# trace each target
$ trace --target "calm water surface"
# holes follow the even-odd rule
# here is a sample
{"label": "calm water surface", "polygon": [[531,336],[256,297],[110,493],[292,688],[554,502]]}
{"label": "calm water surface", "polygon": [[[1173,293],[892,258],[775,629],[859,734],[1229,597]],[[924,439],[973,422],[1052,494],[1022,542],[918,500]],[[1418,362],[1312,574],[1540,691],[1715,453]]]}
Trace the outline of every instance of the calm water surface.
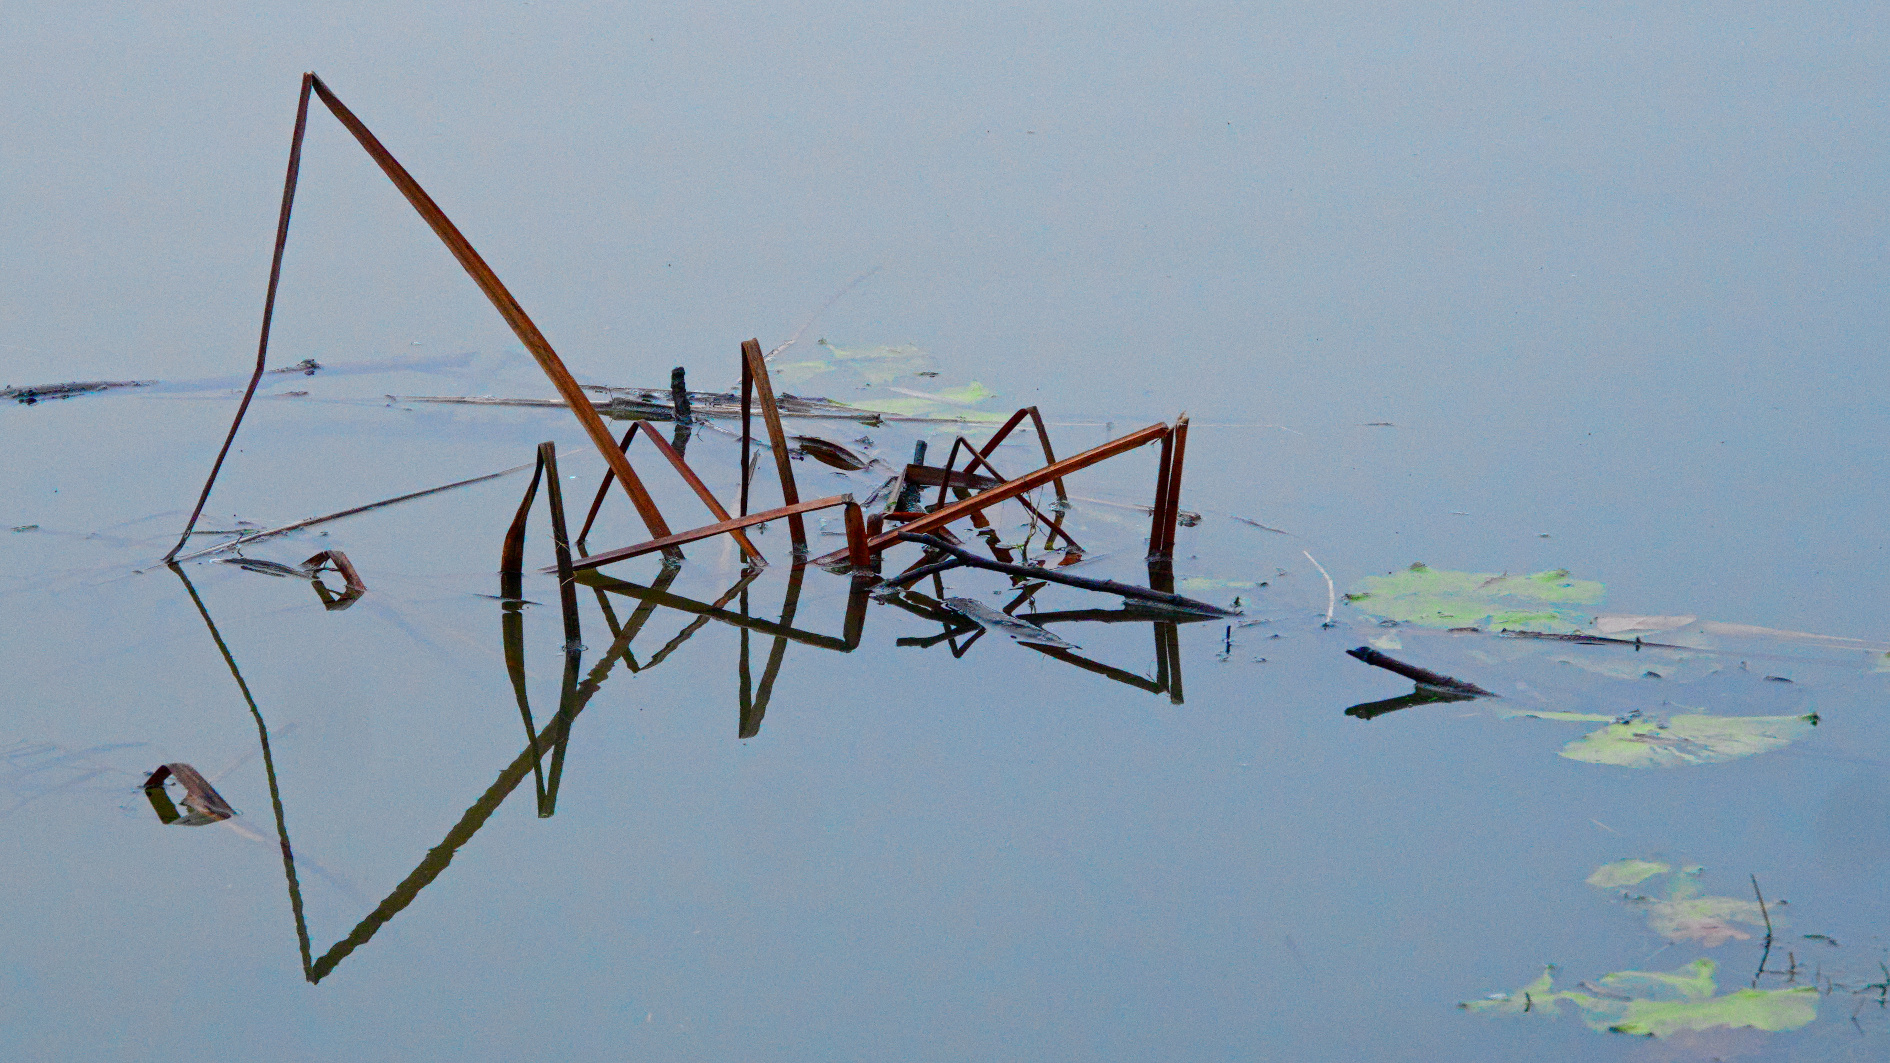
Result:
{"label": "calm water surface", "polygon": [[[1409,5],[1299,8],[625,9],[197,8],[142,22],[100,5],[9,18],[4,196],[3,383],[151,379],[161,386],[0,410],[0,591],[13,696],[0,733],[1,1053],[17,1059],[785,1059],[1852,1060],[1884,1056],[1890,798],[1884,675],[1883,94],[1880,11],[1862,6],[1656,10]],[[464,228],[586,382],[728,386],[741,339],[798,340],[780,364],[905,344],[928,352],[938,376],[806,372],[779,386],[864,403],[954,391],[981,414],[1041,405],[1061,454],[1188,411],[1193,419],[1176,576],[1184,592],[1243,609],[1235,623],[1050,622],[1087,667],[856,594],[848,578],[789,565],[785,527],[756,537],[774,563],[749,582],[722,541],[618,565],[579,595],[585,651],[568,679],[542,499],[530,532],[524,607],[510,624],[495,572],[520,473],[256,545],[248,556],[287,564],[343,549],[370,587],[350,609],[328,611],[308,584],[210,560],[157,568],[227,425],[253,340],[297,76],[312,67],[365,118]],[[271,363],[327,368],[269,377],[206,515],[206,527],[270,526],[520,464],[554,439],[580,513],[603,467],[564,411],[416,403],[413,396],[549,396],[550,388],[440,247],[327,115],[313,117]],[[1670,635],[1686,652],[1456,635],[1336,601],[1312,557],[1344,592],[1407,566],[1513,576],[1559,569],[1607,587],[1587,613],[1698,617]],[[1140,581],[1154,456],[1144,449],[1071,478],[1071,522],[1094,576]],[[1817,716],[1770,749],[1667,745],[1706,763],[1638,768],[1559,755],[1612,720]],[[1653,1038],[1605,1031],[1634,1002],[1687,994],[1618,974],[1678,971],[1745,1011]],[[161,824],[139,785],[169,761],[198,767],[241,814],[203,827]],[[1413,687],[1342,652],[1365,643],[1504,695],[1347,714]],[[936,462],[955,425],[791,423],[894,465],[925,438]],[[735,495],[737,444],[705,428],[687,454],[722,499]],[[800,462],[802,494],[869,493],[885,476]],[[707,515],[642,449],[631,453],[676,526]],[[1005,608],[1021,593],[1002,575],[954,571],[943,590]],[[1046,586],[1017,615],[1116,607],[1117,600]],[[1627,885],[1589,885],[1598,868],[1634,858],[1667,868]],[[600,548],[642,537],[618,502],[590,538]],[[1852,638],[1856,644],[1702,629],[1705,620]],[[1463,1010],[1518,1001],[1550,963],[1559,1002]],[[1020,439],[993,459],[1019,473],[1037,457]],[[1749,918],[1756,877],[1774,932]]]}

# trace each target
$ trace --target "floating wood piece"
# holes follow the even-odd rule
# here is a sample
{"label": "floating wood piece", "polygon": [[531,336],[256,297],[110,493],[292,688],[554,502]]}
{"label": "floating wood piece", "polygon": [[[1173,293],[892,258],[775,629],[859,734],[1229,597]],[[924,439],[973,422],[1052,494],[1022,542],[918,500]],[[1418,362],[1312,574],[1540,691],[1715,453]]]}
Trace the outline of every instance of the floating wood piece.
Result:
{"label": "floating wood piece", "polygon": [[[162,822],[190,826],[201,826],[233,818],[238,814],[199,771],[189,764],[180,762],[162,765],[153,771],[144,784],[144,790]],[[189,814],[179,815],[164,788],[166,778],[174,778],[183,786],[185,793],[184,803]]]}
{"label": "floating wood piece", "polygon": [[352,135],[438,236],[495,307],[567,403],[592,442],[614,472],[652,536],[663,537],[671,531],[584,392],[543,335],[501,281],[428,194],[361,121],[313,72],[304,75],[278,226],[277,240],[265,302],[264,321],[256,370],[184,534],[165,559],[174,560],[198,518],[262,374],[269,331],[306,128],[309,95],[312,90]]}
{"label": "floating wood piece", "polygon": [[[847,421],[870,425],[885,422],[953,424],[975,423],[967,415],[941,416],[909,416],[888,414],[817,396],[799,396],[780,392],[776,397],[780,417]],[[633,388],[585,383],[584,390],[597,397],[592,404],[601,416],[616,419],[642,419],[669,421],[674,419],[674,402],[668,388]],[[396,402],[532,408],[569,408],[569,404],[558,398],[416,395],[390,395]],[[741,415],[738,393],[688,391],[692,422],[699,424],[710,418],[736,418]]]}
{"label": "floating wood piece", "polygon": [[[923,439],[915,441],[911,461],[900,474],[900,481],[889,500],[888,511],[910,511],[918,508],[919,504],[920,489],[924,485],[913,479],[915,470],[926,470],[925,459],[928,443]],[[927,475],[924,471],[918,475]]]}
{"label": "floating wood piece", "polygon": [[1020,643],[1064,649],[1076,649],[1080,648],[1037,625],[994,609],[973,599],[956,597],[946,599],[941,603],[944,607],[973,621],[986,629],[1003,634]]}
{"label": "floating wood piece", "polygon": [[[786,517],[792,519],[804,513],[841,506],[858,507],[851,495],[847,494],[795,504],[727,520],[703,527],[638,544],[589,556],[576,563],[576,570],[588,570],[655,551],[667,549],[720,534]],[[858,550],[865,549],[864,524],[861,520]],[[854,554],[855,544],[850,542],[841,559]],[[854,525],[849,518],[849,529]]]}
{"label": "floating wood piece", "polygon": [[672,416],[678,424],[687,425],[691,420],[691,398],[686,386],[686,368],[678,366],[672,369],[671,380]]}
{"label": "floating wood piece", "polygon": [[1496,697],[1499,696],[1476,685],[1399,661],[1368,646],[1361,646],[1344,652],[1366,664],[1394,672],[1424,686],[1442,690],[1477,696]]}
{"label": "floating wood piece", "polygon": [[[870,553],[877,553],[909,533],[929,532],[1049,482],[1104,460],[1159,440],[1169,431],[1165,424],[1155,424],[1089,449],[1071,457],[1036,470],[969,498],[954,502],[919,518],[899,530],[884,532],[868,540],[867,547]],[[845,556],[837,552],[817,559],[816,563],[823,565],[837,564]]]}
{"label": "floating wood piece", "polygon": [[[301,567],[307,573],[326,609],[332,611],[344,610],[362,597],[367,589],[364,581],[343,551],[330,549],[320,552],[305,561]],[[334,568],[344,579],[344,589],[341,595],[335,595],[322,582],[319,575],[325,566]]]}
{"label": "floating wood piece", "polygon": [[158,381],[81,381],[48,385],[8,387],[0,390],[0,399],[12,399],[24,405],[31,405],[44,400],[69,398],[77,395],[117,389],[153,386]]}
{"label": "floating wood piece", "polygon": [[[791,510],[800,501],[793,475],[786,437],[781,422],[768,370],[757,339],[749,339],[740,346],[746,370],[759,400],[765,425],[768,431],[783,495],[784,509]],[[791,537],[797,552],[806,549],[805,525],[797,509],[788,515]]]}

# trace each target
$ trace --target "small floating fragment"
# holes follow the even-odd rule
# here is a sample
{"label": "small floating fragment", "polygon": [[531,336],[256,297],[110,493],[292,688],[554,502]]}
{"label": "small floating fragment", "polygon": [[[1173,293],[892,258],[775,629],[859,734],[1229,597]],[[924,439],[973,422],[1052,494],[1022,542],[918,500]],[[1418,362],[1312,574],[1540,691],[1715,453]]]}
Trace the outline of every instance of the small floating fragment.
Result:
{"label": "small floating fragment", "polygon": [[[201,826],[233,818],[239,814],[192,765],[180,762],[161,765],[146,779],[143,789],[160,821],[166,825]],[[183,802],[187,812],[180,814],[166,790],[165,782],[174,777],[186,792]]]}
{"label": "small floating fragment", "polygon": [[1002,633],[1020,643],[1066,649],[1080,648],[1039,626],[1001,612],[973,599],[963,598],[949,598],[940,603],[947,608],[971,620],[988,630]]}

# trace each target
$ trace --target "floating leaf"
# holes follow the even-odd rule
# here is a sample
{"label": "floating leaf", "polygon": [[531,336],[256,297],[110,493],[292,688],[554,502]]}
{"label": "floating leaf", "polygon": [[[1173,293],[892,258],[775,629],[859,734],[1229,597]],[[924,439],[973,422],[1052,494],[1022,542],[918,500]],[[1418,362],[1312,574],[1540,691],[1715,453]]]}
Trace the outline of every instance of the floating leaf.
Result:
{"label": "floating leaf", "polygon": [[1673,942],[1698,941],[1704,947],[1713,948],[1729,940],[1748,940],[1754,935],[1736,927],[1734,923],[1744,923],[1756,928],[1766,924],[1766,914],[1755,901],[1715,896],[1703,896],[1698,881],[1699,868],[1689,868],[1672,880],[1668,899],[1651,904],[1648,914],[1650,928]]}
{"label": "floating leaf", "polygon": [[1178,581],[1178,588],[1193,591],[1206,591],[1226,589],[1255,589],[1260,585],[1255,582],[1204,577],[1188,577]]}
{"label": "floating leaf", "polygon": [[1003,420],[1003,415],[986,411],[969,410],[929,398],[905,397],[890,399],[869,399],[849,404],[856,408],[895,417],[952,418],[978,422],[997,422]]}
{"label": "floating leaf", "polygon": [[770,375],[777,383],[788,386],[797,386],[834,368],[833,363],[815,360],[806,360],[787,363],[770,366]]}
{"label": "floating leaf", "polygon": [[837,348],[822,339],[817,344],[832,356],[837,364],[857,371],[869,385],[884,385],[902,377],[936,372],[938,367],[934,359],[926,352],[915,345],[881,346],[854,348]]}
{"label": "floating leaf", "polygon": [[1508,710],[1503,714],[1512,717],[1524,717],[1562,722],[1588,722],[1611,723],[1618,721],[1620,717],[1614,715],[1543,710]]}
{"label": "floating leaf", "polygon": [[1604,865],[1595,870],[1585,881],[1589,885],[1598,888],[1617,888],[1633,885],[1655,875],[1667,873],[1672,870],[1671,866],[1663,863],[1636,859],[1625,859]]}
{"label": "floating leaf", "polygon": [[1494,994],[1483,1000],[1459,1003],[1459,1007],[1469,1011],[1519,1014],[1542,1010],[1551,1015],[1559,1014],[1559,1000],[1570,999],[1576,1002],[1591,999],[1581,994],[1555,992],[1552,987],[1553,965],[1545,968],[1541,976],[1529,984],[1509,993]]}
{"label": "floating leaf", "polygon": [[976,380],[966,385],[929,392],[924,392],[902,387],[896,387],[888,389],[899,394],[956,405],[974,405],[987,399],[996,397],[997,393],[989,389]]}
{"label": "floating leaf", "polygon": [[[1676,716],[1666,721],[1637,720],[1612,724],[1565,745],[1560,755],[1579,761],[1636,768],[1662,768],[1721,762],[1777,749],[1807,735],[1817,722],[1816,714],[1797,716],[1764,716],[1742,717],[1695,715]],[[1562,714],[1537,713],[1547,719]]]}
{"label": "floating leaf", "polygon": [[1565,568],[1523,576],[1432,569],[1420,563],[1392,575],[1363,579],[1354,592],[1346,594],[1346,600],[1370,615],[1397,621],[1442,628],[1476,626],[1500,629],[1569,632],[1586,622],[1590,611],[1574,607],[1600,603],[1606,588],[1599,582],[1573,579]]}
{"label": "floating leaf", "polygon": [[1595,618],[1595,629],[1598,634],[1606,636],[1620,636],[1676,630],[1692,624],[1698,619],[1694,616],[1603,615]]}
{"label": "floating leaf", "polygon": [[1701,897],[1686,900],[1659,902],[1650,910],[1650,926],[1657,932],[1675,942],[1698,940],[1703,947],[1714,948],[1728,940],[1750,940],[1752,934],[1734,927],[1733,922],[1740,921],[1756,926],[1762,925],[1763,920],[1758,903],[1725,897]]}
{"label": "floating leaf", "polygon": [[1810,986],[1771,990],[1743,989],[1717,997],[1714,962],[1702,959],[1672,972],[1625,971],[1608,974],[1597,980],[1609,996],[1552,990],[1552,967],[1530,984],[1512,993],[1459,1005],[1467,1011],[1515,1014],[1528,1013],[1559,1014],[1559,1004],[1565,1001],[1581,1009],[1591,1026],[1614,1032],[1660,1037],[1718,1027],[1749,1028],[1772,1032],[1799,1028],[1815,1020],[1819,992]]}

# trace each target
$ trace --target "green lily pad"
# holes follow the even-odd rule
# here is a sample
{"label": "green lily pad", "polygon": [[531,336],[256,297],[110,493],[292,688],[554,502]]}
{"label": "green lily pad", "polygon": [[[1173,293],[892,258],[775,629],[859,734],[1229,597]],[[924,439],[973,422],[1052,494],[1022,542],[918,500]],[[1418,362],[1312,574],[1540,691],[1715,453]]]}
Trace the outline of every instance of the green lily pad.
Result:
{"label": "green lily pad", "polygon": [[1635,859],[1625,859],[1603,865],[1590,874],[1585,881],[1588,885],[1599,888],[1618,888],[1636,884],[1652,876],[1666,873],[1672,870],[1671,866],[1664,863]]}
{"label": "green lily pad", "polygon": [[1819,720],[1815,714],[1799,716],[1766,716],[1744,717],[1697,715],[1676,716],[1665,721],[1643,720],[1612,724],[1565,745],[1560,755],[1574,760],[1634,768],[1663,768],[1722,762],[1777,749],[1807,735]]}
{"label": "green lily pad", "polygon": [[1565,568],[1522,576],[1432,569],[1420,563],[1398,573],[1362,580],[1345,599],[1369,615],[1402,622],[1441,628],[1477,626],[1498,629],[1570,632],[1587,622],[1593,610],[1581,607],[1599,604],[1606,590],[1600,582],[1573,579]]}

